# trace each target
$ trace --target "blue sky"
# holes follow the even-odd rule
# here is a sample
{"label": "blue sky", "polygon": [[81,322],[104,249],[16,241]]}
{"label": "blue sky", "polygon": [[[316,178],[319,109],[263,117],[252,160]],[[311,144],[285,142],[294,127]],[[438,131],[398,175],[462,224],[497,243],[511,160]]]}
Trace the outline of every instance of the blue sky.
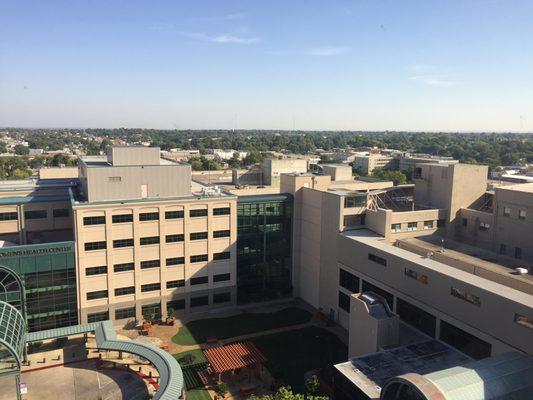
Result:
{"label": "blue sky", "polygon": [[0,0],[0,126],[76,127],[221,128],[474,131],[533,131],[533,0],[457,0],[273,1],[150,1],[92,0],[48,1]]}

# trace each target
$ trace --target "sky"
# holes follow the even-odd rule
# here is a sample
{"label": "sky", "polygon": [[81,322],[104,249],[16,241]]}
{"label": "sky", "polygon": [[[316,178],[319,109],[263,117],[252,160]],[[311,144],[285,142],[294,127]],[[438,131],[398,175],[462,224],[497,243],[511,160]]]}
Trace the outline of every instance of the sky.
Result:
{"label": "sky", "polygon": [[351,0],[185,1],[171,0],[81,0],[55,1],[0,0],[0,127],[124,127],[178,129],[376,130],[533,132],[533,0]]}

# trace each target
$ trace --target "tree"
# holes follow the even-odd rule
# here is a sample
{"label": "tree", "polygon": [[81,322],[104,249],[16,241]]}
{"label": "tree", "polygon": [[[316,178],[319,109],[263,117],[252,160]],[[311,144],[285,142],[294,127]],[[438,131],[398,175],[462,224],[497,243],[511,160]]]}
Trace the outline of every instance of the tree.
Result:
{"label": "tree", "polygon": [[13,170],[12,177],[14,179],[24,179],[28,178],[31,174],[30,170],[17,168],[18,169]]}
{"label": "tree", "polygon": [[28,147],[25,146],[20,144],[17,144],[14,148],[14,150],[15,154],[20,155],[28,155],[29,153],[29,151]]}
{"label": "tree", "polygon": [[4,141],[0,141],[0,153],[6,153],[7,151],[6,143]]}
{"label": "tree", "polygon": [[328,396],[320,396],[306,395],[297,393],[293,393],[291,387],[281,387],[276,393],[272,395],[267,395],[259,396],[253,395],[247,398],[250,400],[306,400],[304,399],[311,400],[329,400]]}
{"label": "tree", "polygon": [[240,165],[240,157],[238,152],[234,152],[236,153],[233,153],[232,158],[228,161],[228,165],[232,168],[238,168]]}
{"label": "tree", "polygon": [[318,393],[320,389],[320,383],[318,378],[316,375],[312,375],[306,382],[305,384],[306,388],[308,394],[314,395],[318,394]]}
{"label": "tree", "polygon": [[375,168],[372,173],[372,177],[379,178],[379,179],[388,181],[389,180],[393,181],[395,185],[405,184],[407,182],[407,178],[405,174],[400,171],[396,171],[388,170],[381,168]]}

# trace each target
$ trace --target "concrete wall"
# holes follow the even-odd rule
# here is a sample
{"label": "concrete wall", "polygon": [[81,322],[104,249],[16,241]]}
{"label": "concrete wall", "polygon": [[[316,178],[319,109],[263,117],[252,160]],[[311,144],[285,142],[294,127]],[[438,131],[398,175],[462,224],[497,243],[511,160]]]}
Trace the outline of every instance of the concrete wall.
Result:
{"label": "concrete wall", "polygon": [[323,165],[322,168],[325,175],[331,176],[331,181],[348,181],[353,179],[352,174],[352,167],[348,165]]}
{"label": "concrete wall", "polygon": [[115,166],[150,165],[160,165],[160,147],[128,146],[111,146],[107,148],[107,157],[110,164]]}
{"label": "concrete wall", "polygon": [[191,195],[191,167],[186,164],[172,164],[170,165],[124,166],[116,167],[89,167],[81,166],[80,176],[83,180],[82,188],[85,192],[87,200],[91,202],[100,201],[135,199],[142,198],[143,191],[142,187],[146,184],[147,194],[146,198],[159,198]]}
{"label": "concrete wall", "polygon": [[51,168],[39,168],[39,179],[61,179],[78,178],[79,173],[78,171],[78,167],[59,167],[55,168],[49,167]]}
{"label": "concrete wall", "polygon": [[[533,342],[531,338],[531,329],[514,321],[515,312],[533,319],[533,305],[531,296],[437,262],[417,256],[405,250],[399,249],[376,238],[357,240],[339,234],[337,242],[337,261],[343,269],[351,270],[353,274],[401,298],[422,309],[491,344],[493,355],[512,349],[517,349],[533,355]],[[477,306],[451,295],[451,287],[457,287],[479,297],[481,305]],[[427,276],[427,284],[406,276],[405,271],[407,267]],[[385,258],[388,266],[383,266],[367,259],[369,253]],[[349,333],[357,335],[357,331]],[[437,337],[439,325],[437,323]]]}
{"label": "concrete wall", "polygon": [[[525,184],[523,186],[517,185],[507,188],[504,187],[496,189],[494,204],[495,225],[494,232],[494,250],[499,252],[501,243],[506,246],[506,255],[514,258],[516,249],[520,247],[522,254],[522,260],[533,261],[533,189],[527,190],[525,185],[529,188],[533,188],[533,184]],[[525,220],[518,217],[520,210],[525,211],[526,215]],[[510,209],[510,216],[504,216],[504,210],[506,207]]]}
{"label": "concrete wall", "polygon": [[263,163],[263,171],[264,183],[265,185],[280,186],[280,178],[281,174],[298,173],[303,173],[307,172],[308,164],[308,160],[304,159],[266,159]]}

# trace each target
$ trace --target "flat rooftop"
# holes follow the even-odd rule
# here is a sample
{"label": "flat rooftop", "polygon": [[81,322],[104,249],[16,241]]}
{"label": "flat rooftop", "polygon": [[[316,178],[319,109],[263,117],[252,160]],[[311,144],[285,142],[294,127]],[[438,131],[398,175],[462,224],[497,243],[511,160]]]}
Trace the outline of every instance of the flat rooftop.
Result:
{"label": "flat rooftop", "polygon": [[[531,305],[532,303],[531,291],[533,287],[530,282],[524,283],[518,281],[512,282],[512,278],[506,281],[507,284],[502,283],[503,279],[495,280],[495,274],[486,273],[478,268],[474,274],[467,268],[464,269],[449,265],[437,259],[439,257],[434,256],[430,258],[426,257],[427,251],[419,253],[396,246],[388,242],[381,236],[367,229],[356,229],[342,232],[339,235],[400,258],[454,279],[460,280],[479,287],[486,291],[498,296],[504,297],[516,302],[524,304]],[[403,268],[403,265],[397,264],[393,264],[399,268]],[[522,290],[515,287],[520,287]]]}
{"label": "flat rooftop", "polygon": [[387,349],[383,351],[353,358],[344,363],[336,364],[334,367],[371,399],[379,399],[382,386],[391,378],[408,373],[417,373],[421,375],[465,364],[471,360],[471,358],[439,341],[434,339],[430,339],[416,343]]}
{"label": "flat rooftop", "polygon": [[[501,256],[493,252],[448,239],[444,239],[444,253],[442,250],[442,238],[436,235],[423,237],[402,239],[398,240],[399,246],[405,250],[412,251],[415,247],[414,254],[421,254],[417,249],[422,249],[425,254],[431,252],[434,254],[433,259],[442,263],[485,278],[527,293],[533,294],[533,264],[523,261]],[[517,275],[514,269],[518,267],[522,267],[529,268],[529,274]],[[408,244],[404,248],[402,244]]]}
{"label": "flat rooftop", "polygon": [[[135,166],[135,164],[129,165],[114,165],[108,161],[107,156],[85,156],[79,158],[82,163],[89,168],[106,167],[120,167]],[[163,158],[159,158],[159,164],[155,165],[184,165],[181,163]]]}
{"label": "flat rooftop", "polygon": [[520,184],[515,184],[503,186],[498,188],[498,190],[509,190],[522,192],[529,193],[533,193],[533,183],[518,183]]}

